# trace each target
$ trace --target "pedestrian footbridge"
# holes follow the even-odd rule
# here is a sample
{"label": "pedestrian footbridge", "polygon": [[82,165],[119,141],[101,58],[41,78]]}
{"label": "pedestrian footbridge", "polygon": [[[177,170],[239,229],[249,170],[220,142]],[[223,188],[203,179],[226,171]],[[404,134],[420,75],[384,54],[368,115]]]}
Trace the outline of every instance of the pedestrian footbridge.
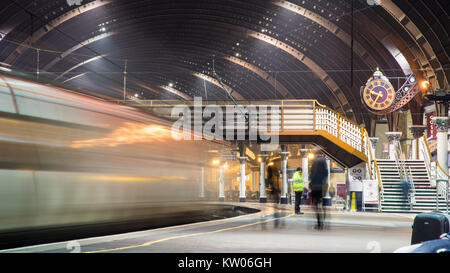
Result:
{"label": "pedestrian footbridge", "polygon": [[[130,100],[116,102],[149,109],[154,113],[174,121],[181,116],[173,112],[174,107],[185,106],[189,111],[184,110],[183,115],[190,114],[191,128],[195,131],[195,108],[199,107],[203,114],[202,126],[208,122],[204,114],[207,107],[219,107],[222,111],[222,118],[218,126],[225,138],[231,130],[235,135],[242,131],[245,138],[234,138],[238,140],[251,139],[251,130],[263,132],[268,135],[277,135],[279,144],[313,144],[320,147],[326,154],[344,167],[352,167],[362,162],[367,162],[371,160],[370,143],[366,130],[332,109],[319,103],[315,100],[282,100],[260,101],[238,101],[238,107],[230,102],[216,101],[203,101],[200,106],[195,105],[195,101],[183,101]],[[230,115],[226,112],[234,107],[235,115]],[[261,141],[260,137],[256,140]]]}

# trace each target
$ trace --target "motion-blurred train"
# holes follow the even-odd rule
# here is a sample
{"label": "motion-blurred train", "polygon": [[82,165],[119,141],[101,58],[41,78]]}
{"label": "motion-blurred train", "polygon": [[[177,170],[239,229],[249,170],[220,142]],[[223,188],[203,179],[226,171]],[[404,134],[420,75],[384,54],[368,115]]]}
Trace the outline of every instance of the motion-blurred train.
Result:
{"label": "motion-blurred train", "polygon": [[38,83],[8,74],[0,74],[0,238],[20,231],[37,230],[48,230],[53,228],[102,223],[106,224],[147,219],[175,218],[195,209],[205,210],[196,203],[199,199],[201,166],[211,160],[208,151],[223,149],[228,144],[211,141],[177,141],[173,137],[170,123],[135,108],[113,103],[94,97],[46,84]]}

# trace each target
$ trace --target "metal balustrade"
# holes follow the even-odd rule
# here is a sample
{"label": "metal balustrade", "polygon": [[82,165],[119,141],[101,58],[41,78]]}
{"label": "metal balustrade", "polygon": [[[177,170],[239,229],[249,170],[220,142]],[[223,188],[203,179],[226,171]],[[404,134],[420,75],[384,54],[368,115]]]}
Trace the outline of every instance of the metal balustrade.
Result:
{"label": "metal balustrade", "polygon": [[[378,180],[379,186],[381,187],[375,159],[372,156],[372,151],[369,139],[366,130],[336,111],[321,104],[314,100],[281,100],[259,101],[238,101],[239,108],[235,109],[235,114],[233,120],[229,120],[230,116],[227,117],[226,112],[236,106],[227,101],[201,101],[201,105],[194,105],[195,101],[177,101],[173,100],[161,101],[148,101],[134,99],[127,101],[115,101],[118,103],[141,107],[147,107],[151,109],[155,112],[162,113],[167,118],[171,117],[171,109],[176,106],[187,106],[191,111],[191,128],[194,129],[194,109],[204,111],[205,107],[216,106],[220,107],[223,113],[221,123],[218,128],[223,131],[232,130],[244,130],[248,132],[250,127],[251,130],[261,132],[267,132],[271,134],[290,135],[321,135],[345,149],[350,153],[358,153],[362,161],[368,162],[367,168],[371,179]],[[209,119],[202,119],[203,126]]]}
{"label": "metal balustrade", "polygon": [[430,184],[436,191],[436,210],[439,210],[439,198],[443,198],[445,201],[445,205],[448,213],[449,201],[449,185],[448,181],[450,176],[447,171],[441,167],[438,161],[433,161],[431,154],[430,147],[428,144],[427,138],[424,136],[419,139],[420,144],[423,149],[424,153],[424,159],[430,178]]}

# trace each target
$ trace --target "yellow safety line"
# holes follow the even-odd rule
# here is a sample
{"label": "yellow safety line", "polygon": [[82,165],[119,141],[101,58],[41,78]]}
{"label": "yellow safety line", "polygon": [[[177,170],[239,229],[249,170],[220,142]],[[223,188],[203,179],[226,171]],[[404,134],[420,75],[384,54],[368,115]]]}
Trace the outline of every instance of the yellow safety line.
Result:
{"label": "yellow safety line", "polygon": [[[264,223],[290,217],[296,214],[294,213],[291,214],[283,217],[270,219],[269,220],[261,221],[256,222],[235,227],[226,228],[213,231],[196,233],[192,234],[175,236],[165,238],[153,241],[148,242],[141,244],[122,247],[110,249],[106,249],[86,252],[82,252],[85,253],[94,253],[109,252],[113,251],[124,250],[133,248],[142,247],[148,246],[153,244],[170,240],[183,238],[197,236],[210,234],[222,232],[246,227]],[[282,211],[277,211],[280,212]]]}

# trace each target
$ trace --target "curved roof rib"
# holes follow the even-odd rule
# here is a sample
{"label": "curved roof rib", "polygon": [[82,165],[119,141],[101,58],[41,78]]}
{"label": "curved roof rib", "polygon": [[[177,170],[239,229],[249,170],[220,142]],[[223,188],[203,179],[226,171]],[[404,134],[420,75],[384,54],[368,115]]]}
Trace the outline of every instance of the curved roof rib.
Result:
{"label": "curved roof rib", "polygon": [[36,31],[19,46],[6,58],[5,63],[13,64],[14,60],[23,53],[23,51],[27,49],[26,44],[33,44],[44,36],[49,32],[65,22],[73,18],[86,12],[105,5],[111,3],[111,0],[96,0],[87,4],[77,7],[70,11],[65,13],[57,18],[49,22],[45,25]]}
{"label": "curved roof rib", "polygon": [[241,59],[231,56],[225,56],[224,59],[239,65],[246,68],[259,76],[265,80],[269,83],[286,98],[294,98],[294,97],[285,86],[280,83],[274,78],[270,75],[256,66],[244,61]]}
{"label": "curved roof rib", "polygon": [[[438,88],[448,88],[448,79],[445,71],[443,68],[442,63],[438,60],[438,56],[435,51],[438,46],[433,47],[419,28],[392,0],[379,0],[381,5],[407,32],[414,42],[414,46],[418,49],[416,52],[417,62],[424,74],[424,76]],[[447,55],[440,58],[446,59],[448,63],[449,56],[444,53],[445,52],[441,44],[439,49],[443,53],[440,55]],[[448,22],[448,16],[447,18],[447,24]]]}

